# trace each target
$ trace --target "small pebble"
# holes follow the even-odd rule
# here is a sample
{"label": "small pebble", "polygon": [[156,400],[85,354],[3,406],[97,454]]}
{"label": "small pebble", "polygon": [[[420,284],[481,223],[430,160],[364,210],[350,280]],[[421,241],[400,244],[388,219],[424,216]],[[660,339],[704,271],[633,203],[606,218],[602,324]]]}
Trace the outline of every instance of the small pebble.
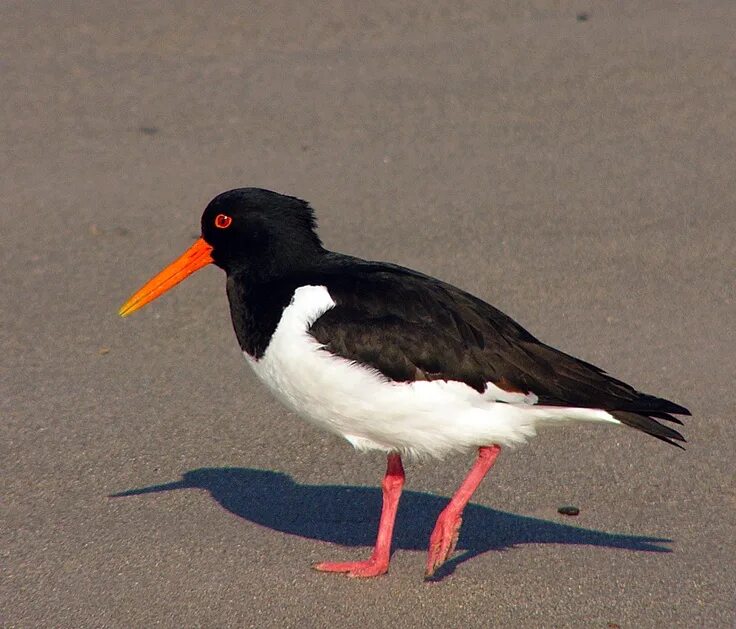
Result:
{"label": "small pebble", "polygon": [[106,347],[101,347],[99,350],[99,354],[101,355],[105,355],[109,353],[110,351],[110,349]]}
{"label": "small pebble", "polygon": [[563,506],[558,508],[558,513],[565,515],[572,516],[577,516],[580,512],[579,508],[572,506]]}

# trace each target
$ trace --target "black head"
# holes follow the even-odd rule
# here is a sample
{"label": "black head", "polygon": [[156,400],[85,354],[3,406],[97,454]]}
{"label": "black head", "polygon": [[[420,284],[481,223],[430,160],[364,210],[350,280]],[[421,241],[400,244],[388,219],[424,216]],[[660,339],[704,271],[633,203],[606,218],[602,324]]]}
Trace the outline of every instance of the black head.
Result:
{"label": "black head", "polygon": [[321,242],[316,233],[316,222],[313,210],[308,203],[300,199],[257,188],[239,188],[222,193],[213,199],[204,211],[201,223],[202,237],[212,248],[211,257],[214,262],[230,274],[240,271],[255,275],[269,275],[291,269],[301,268],[323,252]]}
{"label": "black head", "polygon": [[126,316],[153,300],[199,269],[213,262],[225,270],[228,275],[256,281],[266,281],[298,273],[316,264],[325,252],[317,235],[314,214],[308,203],[296,198],[257,188],[240,188],[220,194],[209,203],[202,217],[202,236],[183,254],[140,288],[120,309],[120,315]]}

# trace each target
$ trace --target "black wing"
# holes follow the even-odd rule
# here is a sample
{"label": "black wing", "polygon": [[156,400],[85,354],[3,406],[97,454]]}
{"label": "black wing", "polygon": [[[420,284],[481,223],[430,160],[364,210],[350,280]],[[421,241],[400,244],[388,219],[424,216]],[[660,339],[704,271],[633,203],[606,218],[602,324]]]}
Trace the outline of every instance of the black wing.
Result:
{"label": "black wing", "polygon": [[509,317],[492,306],[453,286],[398,266],[350,260],[321,278],[337,305],[314,322],[309,332],[331,352],[353,361],[373,367],[393,381],[440,380],[460,381],[482,393],[489,381],[506,391],[536,394],[540,404],[601,409],[608,411],[620,421],[668,442],[685,440],[680,433],[659,423],[659,419],[681,424],[671,413],[690,415],[687,409],[670,401],[636,391],[633,387],[606,374],[602,369],[543,344]]}

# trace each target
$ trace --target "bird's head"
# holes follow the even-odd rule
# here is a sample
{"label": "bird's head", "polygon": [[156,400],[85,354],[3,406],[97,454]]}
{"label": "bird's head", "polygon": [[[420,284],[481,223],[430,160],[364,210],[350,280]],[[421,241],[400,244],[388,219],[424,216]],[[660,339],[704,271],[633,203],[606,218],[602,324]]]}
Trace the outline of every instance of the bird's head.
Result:
{"label": "bird's head", "polygon": [[274,277],[289,270],[300,269],[323,251],[316,229],[314,213],[308,203],[296,198],[257,188],[241,188],[224,192],[213,199],[204,210],[201,221],[201,237],[183,254],[140,288],[120,309],[119,315],[126,316],[153,300],[199,269],[212,262],[230,274],[242,273],[258,278]]}

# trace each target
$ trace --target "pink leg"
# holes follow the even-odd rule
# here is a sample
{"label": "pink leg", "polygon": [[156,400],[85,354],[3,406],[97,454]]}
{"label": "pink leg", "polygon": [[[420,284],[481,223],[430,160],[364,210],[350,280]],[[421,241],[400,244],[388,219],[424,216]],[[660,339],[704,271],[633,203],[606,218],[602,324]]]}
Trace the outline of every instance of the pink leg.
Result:
{"label": "pink leg", "polygon": [[453,551],[457,542],[462,521],[462,512],[473,494],[486,474],[493,465],[500,451],[500,445],[479,447],[478,457],[467,476],[446,507],[438,517],[433,531],[430,537],[429,552],[425,574],[425,578],[431,577],[435,572],[449,557]]}
{"label": "pink leg", "polygon": [[388,571],[393,530],[400,497],[405,477],[400,455],[392,452],[388,457],[386,474],[382,482],[383,496],[383,503],[376,543],[371,557],[367,561],[347,562],[322,562],[313,566],[316,570],[330,572],[343,572],[352,577],[372,577],[384,574]]}

